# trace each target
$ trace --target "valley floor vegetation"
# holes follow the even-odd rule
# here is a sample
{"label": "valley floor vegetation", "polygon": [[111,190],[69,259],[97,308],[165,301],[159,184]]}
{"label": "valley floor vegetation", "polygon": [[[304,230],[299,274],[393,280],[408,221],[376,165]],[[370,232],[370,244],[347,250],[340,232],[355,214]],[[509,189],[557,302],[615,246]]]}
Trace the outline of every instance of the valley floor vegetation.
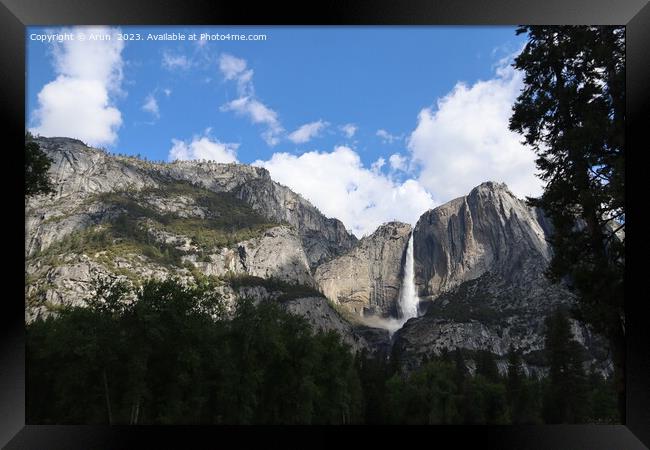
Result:
{"label": "valley floor vegetation", "polygon": [[[547,377],[539,379],[524,376],[520,355],[511,350],[507,374],[500,374],[492,353],[454,351],[424,359],[419,368],[407,374],[395,365],[396,357],[386,358],[353,353],[335,332],[314,332],[305,318],[287,313],[278,302],[241,299],[230,312],[209,277],[186,285],[176,280],[148,281],[135,288],[121,282],[100,282],[87,307],[66,307],[46,319],[40,318],[26,326],[27,424],[457,424],[617,423],[616,395],[611,381],[583,371],[565,314],[558,312],[548,320],[545,357],[550,369]],[[476,368],[471,375],[468,369],[470,358]]]}

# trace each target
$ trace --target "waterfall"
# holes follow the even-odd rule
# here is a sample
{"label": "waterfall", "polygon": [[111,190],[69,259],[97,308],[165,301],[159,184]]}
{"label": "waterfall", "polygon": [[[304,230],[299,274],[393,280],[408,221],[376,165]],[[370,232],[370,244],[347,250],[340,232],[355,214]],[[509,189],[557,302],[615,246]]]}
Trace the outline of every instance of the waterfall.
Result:
{"label": "waterfall", "polygon": [[419,299],[416,292],[414,268],[413,241],[413,233],[411,233],[409,238],[405,264],[404,275],[400,291],[399,305],[401,312],[401,319],[404,323],[410,318],[418,316],[418,309]]}
{"label": "waterfall", "polygon": [[414,246],[413,239],[413,233],[411,233],[407,246],[407,251],[403,279],[401,285],[398,302],[400,318],[396,318],[392,317],[388,318],[382,318],[377,316],[364,318],[366,324],[373,327],[383,328],[387,330],[391,339],[396,331],[400,329],[409,319],[418,316],[418,309],[419,299],[416,292],[414,268],[414,259],[413,250]]}

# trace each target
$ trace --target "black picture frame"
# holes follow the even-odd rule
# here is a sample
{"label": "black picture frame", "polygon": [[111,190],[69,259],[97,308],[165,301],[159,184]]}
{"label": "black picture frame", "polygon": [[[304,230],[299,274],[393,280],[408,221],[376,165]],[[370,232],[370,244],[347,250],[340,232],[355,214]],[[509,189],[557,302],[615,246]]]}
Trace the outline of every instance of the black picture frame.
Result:
{"label": "black picture frame", "polygon": [[[337,1],[325,0],[312,4],[266,2],[257,4],[203,0],[163,1],[0,0],[0,90],[2,123],[9,126],[3,140],[5,222],[8,226],[4,248],[5,270],[0,347],[0,443],[8,448],[124,448],[191,447],[205,439],[208,447],[226,444],[224,432],[238,432],[236,445],[245,445],[251,437],[269,439],[282,432],[282,439],[305,437],[304,445],[318,443],[339,445],[338,429],[319,427],[276,428],[272,427],[133,427],[47,426],[25,425],[24,288],[20,281],[23,268],[15,262],[24,257],[23,239],[18,237],[24,232],[21,171],[25,110],[25,27],[36,25],[110,24],[129,25],[263,25],[445,25],[594,24],[626,26],[627,170],[626,194],[627,207],[626,230],[628,268],[646,252],[639,212],[644,202],[642,191],[633,187],[635,182],[642,186],[642,179],[633,173],[642,170],[641,156],[648,146],[645,136],[649,114],[650,46],[650,7],[647,0],[544,0],[498,0],[487,3],[476,0],[413,0],[398,3],[390,0]],[[422,438],[430,445],[451,439],[454,446],[472,444],[481,448],[572,449],[641,449],[650,446],[650,337],[646,315],[642,314],[642,304],[647,296],[634,289],[640,280],[627,271],[626,317],[629,336],[627,352],[627,423],[619,426],[592,425],[488,426],[422,427],[398,431],[396,427],[347,427],[365,440],[393,440],[403,445],[406,438]],[[315,435],[316,439],[305,436],[305,431]]]}

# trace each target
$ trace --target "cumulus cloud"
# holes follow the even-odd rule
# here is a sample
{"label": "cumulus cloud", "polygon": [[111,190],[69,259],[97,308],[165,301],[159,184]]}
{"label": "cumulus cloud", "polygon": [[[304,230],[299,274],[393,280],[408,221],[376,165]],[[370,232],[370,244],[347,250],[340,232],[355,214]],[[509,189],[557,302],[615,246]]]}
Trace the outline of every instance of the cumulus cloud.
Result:
{"label": "cumulus cloud", "polygon": [[253,123],[266,125],[266,130],[262,133],[262,137],[269,146],[273,146],[278,144],[281,136],[284,132],[284,129],[280,123],[277,113],[256,98],[252,81],[253,73],[253,69],[247,69],[247,61],[226,53],[221,53],[219,60],[219,68],[226,80],[236,81],[239,98],[231,101],[219,107],[221,111],[232,111],[239,115],[248,117]]}
{"label": "cumulus cloud", "polygon": [[236,154],[239,144],[229,143],[223,143],[215,139],[211,139],[208,135],[206,130],[206,135],[200,136],[194,136],[191,141],[184,141],[176,139],[172,139],[172,148],[170,149],[168,157],[170,161],[179,160],[208,160],[220,163],[230,163],[237,162]]}
{"label": "cumulus cloud", "polygon": [[355,134],[357,132],[358,128],[355,124],[351,123],[349,123],[339,127],[347,138],[352,138]]}
{"label": "cumulus cloud", "polygon": [[322,130],[328,126],[329,124],[323,120],[319,120],[314,122],[308,123],[303,125],[293,132],[289,134],[288,139],[296,144],[305,143],[309,141],[313,138],[318,136]]}
{"label": "cumulus cloud", "polygon": [[280,123],[277,113],[256,99],[251,97],[241,97],[224,105],[220,109],[223,111],[234,111],[236,114],[248,117],[254,124],[263,124],[267,126],[267,130],[261,135],[270,147],[275,145],[280,141],[280,136],[284,130]]}
{"label": "cumulus cloud", "polygon": [[407,158],[398,153],[395,153],[389,157],[389,161],[390,165],[393,170],[397,170],[406,171],[407,169]]}
{"label": "cumulus cloud", "polygon": [[384,143],[389,143],[391,144],[396,141],[402,138],[399,136],[393,135],[387,131],[383,129],[379,129],[376,133],[377,136],[381,138]]}
{"label": "cumulus cloud", "polygon": [[512,106],[523,84],[521,73],[510,66],[509,58],[502,60],[496,69],[494,78],[469,85],[459,82],[448,95],[438,100],[436,106],[422,109],[419,114],[416,127],[408,138],[408,146],[414,161],[421,168],[419,180],[434,196],[437,201],[445,201],[464,195],[477,185],[488,180],[505,182],[513,192],[520,197],[541,195],[542,183],[535,175],[535,156],[532,150],[521,143],[521,136],[508,130],[508,123]]}
{"label": "cumulus cloud", "polygon": [[150,93],[145,99],[142,109],[147,112],[151,113],[154,117],[159,118],[160,116],[159,106],[156,98],[154,94]]}
{"label": "cumulus cloud", "polygon": [[430,195],[416,180],[410,179],[402,183],[397,183],[375,170],[364,167],[358,154],[349,147],[339,146],[330,152],[311,151],[298,156],[287,153],[275,153],[269,161],[255,161],[253,165],[262,166],[268,169],[273,179],[287,186],[307,199],[327,216],[340,219],[350,231],[359,237],[371,233],[382,223],[393,220],[398,220],[414,224],[422,213],[435,205]]}
{"label": "cumulus cloud", "polygon": [[169,70],[185,70],[189,69],[192,65],[191,60],[187,56],[180,54],[173,54],[168,51],[163,51],[162,66]]}
{"label": "cumulus cloud", "polygon": [[91,145],[112,145],[117,139],[117,131],[122,123],[121,113],[115,106],[113,101],[115,96],[121,94],[122,69],[123,65],[122,54],[124,41],[117,40],[116,35],[120,30],[103,27],[76,27],[57,31],[87,35],[112,35],[112,40],[75,40],[52,43],[54,69],[57,75],[55,79],[44,86],[37,96],[38,104],[30,120],[35,125],[29,129],[33,133],[45,136],[64,136],[78,138]]}
{"label": "cumulus cloud", "polygon": [[172,91],[172,90],[168,88],[164,88],[166,89],[163,89],[164,94],[168,97],[171,95]]}

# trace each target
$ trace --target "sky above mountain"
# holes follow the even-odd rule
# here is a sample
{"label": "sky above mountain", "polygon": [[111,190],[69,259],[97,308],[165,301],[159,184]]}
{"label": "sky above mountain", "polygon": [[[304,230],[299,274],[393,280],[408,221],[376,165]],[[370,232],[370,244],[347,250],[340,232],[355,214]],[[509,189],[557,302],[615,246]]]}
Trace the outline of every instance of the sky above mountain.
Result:
{"label": "sky above mountain", "polygon": [[[507,126],[512,106],[522,86],[522,76],[509,65],[525,43],[525,36],[515,36],[515,27],[92,27],[54,28],[28,27],[26,34],[27,56],[26,127],[40,136],[71,136],[111,152],[142,156],[150,160],[201,159],[252,164],[267,168],[274,179],[306,197],[326,215],[341,219],[348,229],[360,237],[390,219],[414,223],[425,210],[464,194],[485,180],[505,182],[518,197],[540,195],[541,183],[535,176],[534,155]],[[232,40],[233,34],[246,36],[247,40]]]}

